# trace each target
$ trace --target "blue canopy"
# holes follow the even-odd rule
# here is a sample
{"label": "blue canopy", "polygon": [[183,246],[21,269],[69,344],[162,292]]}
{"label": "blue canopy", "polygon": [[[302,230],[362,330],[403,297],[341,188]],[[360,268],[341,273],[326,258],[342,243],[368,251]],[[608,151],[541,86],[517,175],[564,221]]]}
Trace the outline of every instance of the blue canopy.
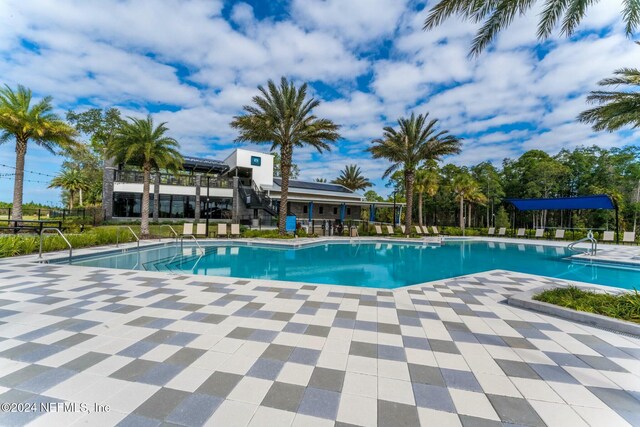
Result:
{"label": "blue canopy", "polygon": [[560,210],[564,209],[568,210],[587,209],[616,209],[616,206],[609,196],[605,195],[594,195],[590,196],[555,198],[523,199],[507,199],[506,201],[514,205],[519,211],[542,210]]}

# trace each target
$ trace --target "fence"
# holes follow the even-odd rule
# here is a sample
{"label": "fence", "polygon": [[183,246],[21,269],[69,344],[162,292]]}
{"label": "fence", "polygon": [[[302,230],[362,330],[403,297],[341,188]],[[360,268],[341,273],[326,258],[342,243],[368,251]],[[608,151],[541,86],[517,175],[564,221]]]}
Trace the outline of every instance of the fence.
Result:
{"label": "fence", "polygon": [[[101,207],[93,207],[89,208],[66,209],[62,208],[23,208],[23,220],[37,220],[39,221],[53,219],[65,222],[76,222],[82,224],[91,224],[95,226],[102,221],[103,213]],[[7,221],[5,220],[13,219],[12,214],[12,208],[0,208],[0,220]]]}

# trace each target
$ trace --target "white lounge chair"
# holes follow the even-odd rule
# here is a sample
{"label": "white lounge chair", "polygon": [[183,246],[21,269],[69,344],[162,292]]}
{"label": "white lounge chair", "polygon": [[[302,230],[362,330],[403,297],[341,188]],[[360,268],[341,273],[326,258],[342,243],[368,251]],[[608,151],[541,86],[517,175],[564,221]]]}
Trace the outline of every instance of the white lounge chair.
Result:
{"label": "white lounge chair", "polygon": [[184,236],[188,236],[193,235],[193,223],[185,223],[183,224],[183,228],[182,235]]}
{"label": "white lounge chair", "polygon": [[564,239],[565,235],[565,230],[563,229],[556,229],[555,233],[554,238],[558,240]]}
{"label": "white lounge chair", "polygon": [[506,236],[506,227],[503,227],[499,228],[498,232],[498,236]]}
{"label": "white lounge chair", "polygon": [[615,234],[614,231],[604,231],[603,234],[601,242],[613,242],[615,238]]}
{"label": "white lounge chair", "polygon": [[380,225],[375,225],[375,230],[377,235],[382,235],[382,229]]}
{"label": "white lounge chair", "polygon": [[430,233],[428,228],[425,224],[424,226],[423,224],[422,229],[425,235],[429,235]]}
{"label": "white lounge chair", "polygon": [[239,237],[241,235],[240,226],[239,224],[231,224],[230,229],[230,236],[235,236]]}
{"label": "white lounge chair", "polygon": [[387,233],[390,235],[394,234],[394,230],[392,226],[391,225],[387,225],[386,227],[387,229]]}
{"label": "white lounge chair", "polygon": [[404,234],[405,234],[406,229],[405,225],[400,225],[401,233]]}
{"label": "white lounge chair", "polygon": [[623,237],[623,244],[626,243],[635,243],[636,238],[635,233],[634,231],[630,231],[628,232],[624,232]]}
{"label": "white lounge chair", "polygon": [[227,224],[225,223],[220,223],[219,225],[218,223],[216,237],[220,238],[221,237],[227,237]]}
{"label": "white lounge chair", "polygon": [[525,237],[525,228],[519,228],[517,231],[516,237]]}
{"label": "white lounge chair", "polygon": [[495,227],[489,227],[488,230],[487,235],[490,236],[494,236],[495,234]]}
{"label": "white lounge chair", "polygon": [[206,223],[199,223],[197,224],[196,225],[196,231],[195,235],[197,236],[208,237]]}
{"label": "white lounge chair", "polygon": [[546,231],[542,228],[540,228],[535,230],[535,236],[534,236],[536,239],[545,237],[544,236],[544,231]]}
{"label": "white lounge chair", "polygon": [[414,226],[416,234],[420,235],[423,234],[421,227],[417,225]]}
{"label": "white lounge chair", "polygon": [[437,226],[433,225],[435,226],[432,226],[433,234],[438,235],[440,234]]}

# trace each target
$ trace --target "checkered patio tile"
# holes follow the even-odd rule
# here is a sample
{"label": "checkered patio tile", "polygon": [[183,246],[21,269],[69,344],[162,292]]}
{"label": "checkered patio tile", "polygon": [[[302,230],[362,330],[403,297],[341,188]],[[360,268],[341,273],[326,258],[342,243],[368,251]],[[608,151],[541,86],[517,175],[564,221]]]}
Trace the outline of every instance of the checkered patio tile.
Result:
{"label": "checkered patio tile", "polygon": [[640,340],[508,306],[503,301],[511,294],[552,282],[548,279],[496,271],[393,290],[241,280],[53,265],[1,262],[0,267],[0,403],[69,402],[109,405],[109,412],[0,412],[0,425],[119,425],[124,426],[197,425],[388,426],[438,425],[607,426],[640,425]]}

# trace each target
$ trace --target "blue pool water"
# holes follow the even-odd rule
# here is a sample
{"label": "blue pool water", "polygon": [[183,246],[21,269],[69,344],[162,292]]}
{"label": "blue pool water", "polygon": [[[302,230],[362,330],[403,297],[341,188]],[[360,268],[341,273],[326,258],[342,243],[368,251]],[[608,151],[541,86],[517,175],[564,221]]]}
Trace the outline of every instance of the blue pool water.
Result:
{"label": "blue pool water", "polygon": [[167,246],[90,258],[74,260],[73,264],[99,267],[133,269],[243,278],[265,279],[384,288],[394,288],[496,269],[500,269],[630,289],[640,289],[640,270],[608,265],[596,265],[577,263],[566,259],[572,254],[562,247],[470,241],[448,241],[441,246],[398,243],[333,243],[294,248],[229,243],[224,245],[206,246],[202,252],[194,247]]}

